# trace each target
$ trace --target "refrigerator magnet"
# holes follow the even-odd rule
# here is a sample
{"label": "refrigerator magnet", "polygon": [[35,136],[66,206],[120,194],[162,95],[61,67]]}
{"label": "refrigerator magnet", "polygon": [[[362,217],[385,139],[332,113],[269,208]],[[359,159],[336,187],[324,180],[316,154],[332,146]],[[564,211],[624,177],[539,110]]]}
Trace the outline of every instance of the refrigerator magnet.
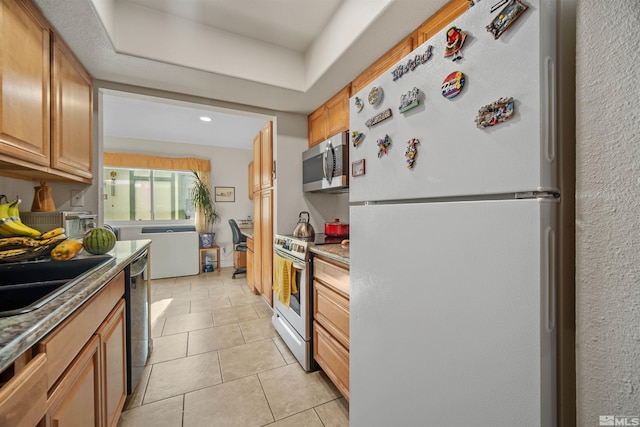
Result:
{"label": "refrigerator magnet", "polygon": [[364,106],[364,104],[361,98],[357,97],[355,97],[355,104],[356,112],[361,112]]}
{"label": "refrigerator magnet", "polygon": [[356,130],[353,130],[351,134],[351,140],[354,147],[357,147],[363,140],[365,136],[364,134]]}
{"label": "refrigerator magnet", "polygon": [[[519,0],[511,0],[490,23],[486,28],[488,32],[492,33],[496,40],[519,18],[522,13],[528,9],[528,6],[523,3]],[[496,8],[501,6],[505,2],[501,2]],[[492,12],[496,9],[492,8]]]}
{"label": "refrigerator magnet", "polygon": [[370,128],[371,127],[391,117],[392,115],[392,110],[389,108],[384,111],[367,120],[365,123],[366,126]]}
{"label": "refrigerator magnet", "polygon": [[405,94],[401,95],[399,110],[401,114],[412,109],[419,105],[419,88],[415,87]]}
{"label": "refrigerator magnet", "polygon": [[401,64],[396,67],[391,72],[394,82],[410,71],[414,71],[417,66],[424,64],[432,58],[433,52],[433,46],[428,44],[426,51],[422,54],[417,54],[410,58],[408,60],[405,64]]}
{"label": "refrigerator magnet", "polygon": [[352,162],[352,177],[354,177],[361,176],[365,174],[365,159],[361,159]]}
{"label": "refrigerator magnet", "polygon": [[514,101],[513,97],[503,97],[485,106],[481,107],[475,120],[476,126],[479,128],[484,128],[496,125],[511,118],[514,112]]}
{"label": "refrigerator magnet", "polygon": [[457,96],[461,91],[464,86],[465,82],[465,78],[464,74],[460,71],[454,71],[445,78],[443,82],[441,87],[441,91],[442,95],[446,98],[451,99]]}
{"label": "refrigerator magnet", "polygon": [[412,169],[414,165],[416,159],[417,153],[417,145],[419,144],[419,140],[415,138],[413,138],[409,141],[408,142],[408,146],[406,151],[405,154],[407,166],[408,169]]}
{"label": "refrigerator magnet", "polygon": [[388,148],[391,144],[391,142],[390,137],[386,134],[384,138],[380,139],[378,139],[377,144],[379,149],[378,154],[378,158],[381,158],[382,156],[387,154]]}
{"label": "refrigerator magnet", "polygon": [[446,35],[446,43],[444,57],[452,59],[452,61],[456,61],[462,58],[461,51],[462,48],[467,36],[468,35],[459,28],[454,25],[447,30]]}
{"label": "refrigerator magnet", "polygon": [[383,92],[382,87],[378,86],[374,86],[370,91],[368,96],[368,100],[369,104],[375,106],[379,105],[382,100],[383,96]]}

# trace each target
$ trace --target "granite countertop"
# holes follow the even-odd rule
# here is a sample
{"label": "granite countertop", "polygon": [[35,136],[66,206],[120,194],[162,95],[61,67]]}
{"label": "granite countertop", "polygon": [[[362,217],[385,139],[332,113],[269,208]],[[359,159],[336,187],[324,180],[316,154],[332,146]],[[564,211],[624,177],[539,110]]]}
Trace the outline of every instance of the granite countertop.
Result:
{"label": "granite countertop", "polygon": [[311,252],[328,258],[344,264],[349,265],[350,261],[349,256],[349,246],[344,246],[340,244],[324,244],[320,245],[311,246],[310,249]]}
{"label": "granite countertop", "polygon": [[15,316],[0,318],[0,372],[7,368],[18,357],[38,342],[78,308],[92,297],[110,280],[126,267],[141,252],[151,244],[151,240],[134,240],[132,241],[117,241],[114,249],[107,254],[112,255],[114,259],[43,306],[31,312]]}
{"label": "granite countertop", "polygon": [[248,238],[253,239],[254,237],[253,232],[253,228],[248,228],[244,229],[241,229],[241,234]]}

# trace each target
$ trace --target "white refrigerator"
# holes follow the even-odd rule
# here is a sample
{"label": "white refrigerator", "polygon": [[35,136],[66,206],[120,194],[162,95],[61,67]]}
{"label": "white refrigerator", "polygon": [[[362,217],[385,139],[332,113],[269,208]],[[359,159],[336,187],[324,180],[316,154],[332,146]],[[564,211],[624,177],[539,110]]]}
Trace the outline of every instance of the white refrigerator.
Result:
{"label": "white refrigerator", "polygon": [[[351,179],[350,184],[350,425],[354,427],[393,426],[480,426],[557,426],[557,335],[560,244],[559,214],[563,196],[560,183],[562,142],[558,136],[556,1],[526,1],[528,8],[496,39],[485,27],[499,17],[502,8],[490,12],[495,2],[481,1],[350,99],[350,136],[362,133],[361,141],[350,140]],[[480,129],[475,122],[480,108],[502,97],[514,97],[514,113],[508,120]],[[448,31],[452,25],[467,33],[458,60],[445,58]],[[466,82],[455,98],[441,95],[444,78],[459,70]],[[406,101],[417,87],[419,105],[403,113],[399,111],[403,94]],[[417,139],[413,168],[407,167],[410,140]]]}

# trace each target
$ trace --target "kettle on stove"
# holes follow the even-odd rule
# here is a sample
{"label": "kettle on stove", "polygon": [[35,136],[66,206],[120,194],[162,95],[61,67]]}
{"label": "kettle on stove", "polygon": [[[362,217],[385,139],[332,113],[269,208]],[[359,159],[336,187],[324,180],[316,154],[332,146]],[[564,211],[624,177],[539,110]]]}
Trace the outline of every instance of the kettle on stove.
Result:
{"label": "kettle on stove", "polygon": [[[293,237],[303,238],[307,238],[312,239],[316,236],[313,228],[310,223],[310,216],[309,212],[304,211],[300,212],[298,222],[293,232]],[[307,218],[305,219],[303,218],[303,214],[306,214]]]}

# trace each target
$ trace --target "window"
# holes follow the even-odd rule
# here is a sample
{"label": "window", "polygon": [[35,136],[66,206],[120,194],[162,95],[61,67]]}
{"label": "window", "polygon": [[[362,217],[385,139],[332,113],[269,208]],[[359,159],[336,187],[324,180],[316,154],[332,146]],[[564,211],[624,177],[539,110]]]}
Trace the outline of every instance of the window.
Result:
{"label": "window", "polygon": [[180,171],[145,169],[104,167],[104,215],[105,221],[169,220],[182,220],[195,218],[194,211],[190,197],[193,184],[193,176],[191,172]]}

